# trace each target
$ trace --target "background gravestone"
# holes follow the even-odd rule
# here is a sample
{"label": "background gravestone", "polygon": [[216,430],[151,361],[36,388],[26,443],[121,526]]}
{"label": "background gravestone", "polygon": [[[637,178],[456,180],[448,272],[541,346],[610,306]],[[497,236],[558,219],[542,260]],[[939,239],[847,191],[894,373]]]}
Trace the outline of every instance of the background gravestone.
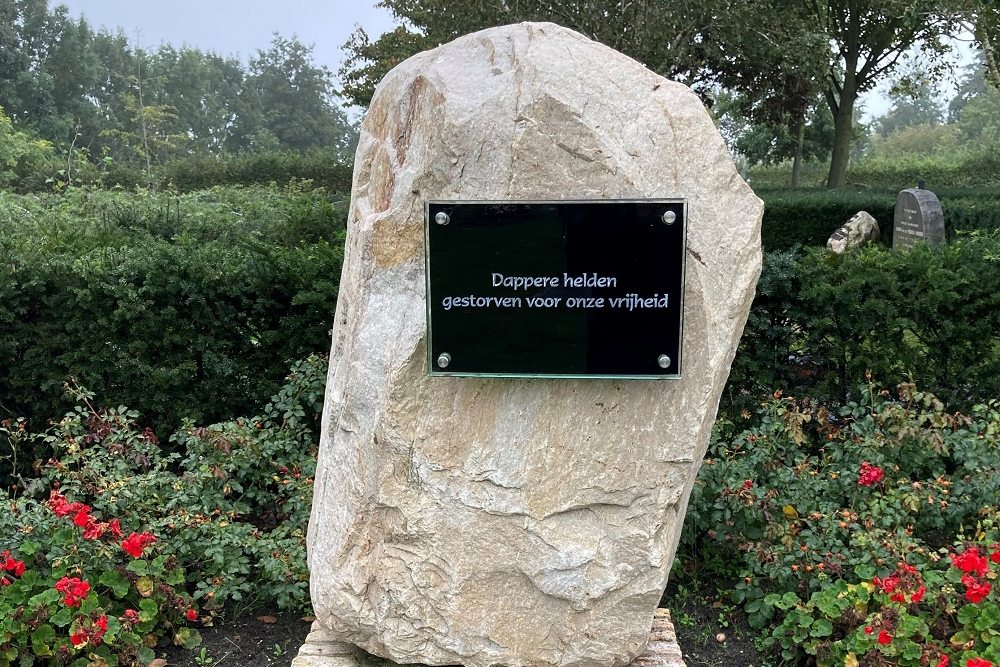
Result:
{"label": "background gravestone", "polygon": [[901,191],[898,195],[895,207],[892,248],[910,248],[921,241],[933,245],[937,245],[945,242],[944,216],[939,200],[933,192],[919,188],[912,188]]}
{"label": "background gravestone", "polygon": [[[525,23],[478,32],[409,59],[391,71],[379,85],[362,127],[356,161],[344,265],[336,314],[313,507],[308,534],[311,599],[318,622],[295,665],[344,665],[352,645],[399,663],[588,667],[626,664],[642,651],[676,550],[687,501],[710,436],[720,398],[751,303],[761,264],[760,227],[763,205],[740,177],[712,120],[695,94],[605,46],[553,24]],[[431,202],[674,198],[687,201],[682,378],[674,380],[557,379],[432,377],[428,373],[425,285],[425,207]]]}

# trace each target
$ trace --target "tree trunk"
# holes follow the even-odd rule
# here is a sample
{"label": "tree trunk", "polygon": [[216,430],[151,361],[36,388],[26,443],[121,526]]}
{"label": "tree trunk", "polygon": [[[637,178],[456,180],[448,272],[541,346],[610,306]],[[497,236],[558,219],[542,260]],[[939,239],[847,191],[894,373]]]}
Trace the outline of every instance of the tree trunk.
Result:
{"label": "tree trunk", "polygon": [[845,185],[850,154],[851,143],[853,132],[853,115],[856,93],[845,85],[835,114],[834,133],[834,143],[830,168],[827,183],[827,188],[837,188]]}
{"label": "tree trunk", "polygon": [[982,18],[976,23],[975,35],[981,47],[983,53],[986,66],[986,79],[988,83],[992,84],[994,88],[1000,90],[1000,67],[998,64],[994,46],[989,38],[987,28],[983,25]]}
{"label": "tree trunk", "polygon": [[804,143],[805,135],[805,118],[804,115],[799,119],[798,128],[798,132],[796,148],[793,160],[791,179],[790,186],[794,188],[800,185]]}

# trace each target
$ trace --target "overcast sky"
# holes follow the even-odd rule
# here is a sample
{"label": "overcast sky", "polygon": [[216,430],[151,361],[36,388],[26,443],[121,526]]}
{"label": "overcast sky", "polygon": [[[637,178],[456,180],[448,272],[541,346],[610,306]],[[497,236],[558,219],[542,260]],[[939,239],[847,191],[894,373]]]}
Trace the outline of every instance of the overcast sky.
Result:
{"label": "overcast sky", "polygon": [[[286,37],[297,36],[303,43],[315,46],[314,55],[317,63],[326,65],[335,75],[343,59],[341,47],[359,24],[374,38],[395,26],[391,14],[386,10],[374,7],[375,0],[60,0],[50,0],[50,5],[65,4],[73,16],[84,15],[93,26],[124,30],[131,43],[152,49],[163,43],[179,46],[186,45],[227,55],[238,55],[244,60],[269,46],[273,32]],[[883,114],[889,107],[884,95],[887,86],[883,84],[872,94],[864,97],[866,118]],[[964,53],[960,60],[968,60]]]}
{"label": "overcast sky", "polygon": [[122,29],[132,43],[152,49],[163,43],[179,46],[186,45],[227,55],[239,55],[243,60],[268,47],[275,32],[287,37],[296,36],[305,44],[315,46],[314,59],[336,73],[343,59],[341,48],[358,24],[375,37],[394,27],[392,16],[387,10],[374,8],[374,0],[50,0],[50,6],[65,4],[74,16],[84,15],[90,24],[111,30]]}

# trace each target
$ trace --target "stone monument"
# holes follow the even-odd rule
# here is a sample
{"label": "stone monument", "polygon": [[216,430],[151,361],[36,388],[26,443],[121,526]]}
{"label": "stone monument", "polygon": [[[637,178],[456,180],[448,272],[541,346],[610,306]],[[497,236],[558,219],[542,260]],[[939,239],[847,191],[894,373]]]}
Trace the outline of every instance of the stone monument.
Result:
{"label": "stone monument", "polygon": [[879,240],[880,236],[880,230],[877,222],[871,214],[865,211],[859,211],[829,237],[826,247],[832,252],[841,254],[849,248],[860,247]]}
{"label": "stone monument", "polygon": [[[687,501],[708,442],[720,398],[747,316],[761,265],[760,226],[763,206],[737,172],[718,131],[696,95],[613,50],[551,23],[526,23],[481,31],[411,58],[393,69],[379,85],[362,127],[356,159],[345,259],[336,313],[314,500],[308,535],[311,598],[317,620],[294,665],[322,667],[357,663],[357,649],[400,663],[586,667],[626,665],[643,651],[676,549]],[[425,272],[426,206],[433,201],[639,200],[683,197],[687,210],[682,343],[685,364],[679,379],[626,380],[441,377],[429,374]]]}
{"label": "stone monument", "polygon": [[895,207],[892,245],[893,249],[911,247],[921,241],[936,246],[945,242],[944,216],[939,200],[933,192],[920,188],[910,188],[899,192]]}

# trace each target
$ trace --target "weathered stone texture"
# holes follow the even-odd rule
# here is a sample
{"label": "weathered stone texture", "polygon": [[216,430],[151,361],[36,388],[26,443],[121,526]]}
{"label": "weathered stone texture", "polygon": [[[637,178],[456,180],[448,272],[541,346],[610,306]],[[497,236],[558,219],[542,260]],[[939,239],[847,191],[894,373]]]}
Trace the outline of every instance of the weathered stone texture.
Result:
{"label": "weathered stone texture", "polygon": [[876,220],[867,211],[859,211],[831,235],[827,243],[827,249],[835,253],[841,254],[850,248],[862,247],[867,244],[878,241],[880,237],[880,229]]}
{"label": "weathered stone texture", "polygon": [[[695,95],[608,48],[553,24],[519,24],[476,33],[405,61],[381,82],[364,122],[357,157],[345,261],[337,310],[309,541],[312,601],[319,622],[341,640],[401,663],[489,665],[625,665],[641,653],[673,558],[685,509],[759,275],[761,203],[740,178],[709,116]],[[426,371],[422,208],[428,199],[498,200],[677,197],[689,199],[684,329],[684,378],[678,381],[559,380],[428,378]]]}

